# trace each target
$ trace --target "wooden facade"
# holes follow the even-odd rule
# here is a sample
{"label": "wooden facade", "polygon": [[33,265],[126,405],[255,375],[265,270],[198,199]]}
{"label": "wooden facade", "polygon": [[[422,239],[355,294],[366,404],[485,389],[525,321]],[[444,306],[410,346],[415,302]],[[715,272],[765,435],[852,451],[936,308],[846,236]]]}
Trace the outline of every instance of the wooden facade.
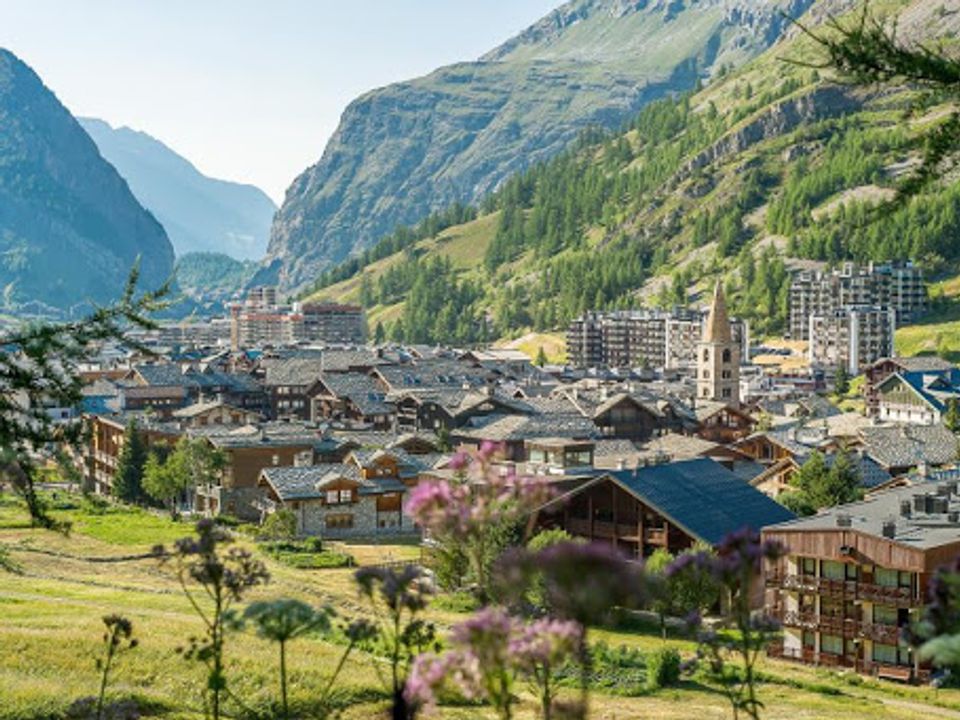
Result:
{"label": "wooden facade", "polygon": [[663,548],[672,553],[678,553],[693,546],[697,541],[676,524],[636,497],[611,478],[606,476],[590,481],[586,481],[577,489],[563,495],[539,512],[537,522],[543,528],[561,528],[571,535],[593,541],[608,542],[630,557],[647,558],[658,548]]}

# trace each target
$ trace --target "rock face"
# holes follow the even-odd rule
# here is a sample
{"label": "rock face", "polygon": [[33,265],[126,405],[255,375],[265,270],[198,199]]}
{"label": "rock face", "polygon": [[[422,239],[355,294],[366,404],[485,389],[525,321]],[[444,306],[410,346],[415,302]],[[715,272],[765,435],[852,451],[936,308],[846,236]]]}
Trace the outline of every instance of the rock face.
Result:
{"label": "rock face", "polygon": [[178,257],[191,252],[219,252],[237,259],[261,259],[265,253],[271,223],[277,208],[271,199],[257,187],[208,177],[199,172],[190,162],[150,135],[125,127],[114,128],[102,120],[91,118],[80,118],[79,122],[96,143],[101,153],[122,175],[139,201],[152,212],[165,228]]}
{"label": "rock face", "polygon": [[787,23],[782,12],[798,17],[814,0],[572,0],[477,61],[444,67],[425,77],[375,90],[350,103],[319,161],[294,181],[273,224],[266,262],[254,282],[278,280],[287,290],[311,281],[321,269],[376,241],[399,223],[411,223],[455,201],[475,202],[519,169],[559,152],[586,126],[616,127],[656,97],[688,88],[720,66],[740,64],[762,51],[781,35]]}
{"label": "rock face", "polygon": [[141,260],[141,286],[156,287],[170,276],[175,254],[161,224],[136,201],[128,186],[113,167],[102,158],[93,141],[33,71],[10,52],[0,49],[0,286],[3,290],[0,306],[11,308],[26,306],[36,309],[79,310],[85,301],[108,302],[119,294],[137,257]]}

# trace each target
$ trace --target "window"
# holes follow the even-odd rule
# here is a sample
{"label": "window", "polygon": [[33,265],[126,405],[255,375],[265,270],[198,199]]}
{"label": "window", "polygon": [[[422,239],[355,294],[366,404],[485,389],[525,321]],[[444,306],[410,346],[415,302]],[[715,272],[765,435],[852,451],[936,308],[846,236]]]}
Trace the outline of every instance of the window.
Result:
{"label": "window", "polygon": [[731,363],[731,353],[730,349],[724,349],[722,353],[722,363]]}
{"label": "window", "polygon": [[875,584],[886,587],[898,587],[899,575],[898,571],[884,568],[877,567],[875,573]]}
{"label": "window", "polygon": [[823,561],[822,566],[822,577],[834,580],[841,580],[845,579],[846,572],[844,563],[833,561]]}
{"label": "window", "polygon": [[349,514],[338,514],[336,515],[329,515],[326,519],[326,527],[329,529],[348,529],[353,527],[353,515]]}
{"label": "window", "polygon": [[843,640],[840,636],[826,635],[821,635],[821,652],[830,654],[839,655],[843,654]]}
{"label": "window", "polygon": [[893,645],[888,645],[875,643],[873,647],[873,661],[890,664],[896,664],[898,660],[898,656],[897,647]]}
{"label": "window", "polygon": [[337,490],[330,490],[326,492],[326,504],[337,504],[338,500],[339,494]]}
{"label": "window", "polygon": [[340,503],[348,503],[352,502],[352,492],[349,488],[345,490],[339,490],[339,499]]}
{"label": "window", "polygon": [[877,624],[890,625],[897,626],[898,616],[898,610],[894,607],[879,605],[875,605],[873,609],[873,622]]}
{"label": "window", "polygon": [[801,565],[801,571],[803,575],[808,576],[816,576],[816,558],[803,558]]}
{"label": "window", "polygon": [[703,354],[703,361],[708,362],[710,359],[709,349],[704,349]]}
{"label": "window", "polygon": [[731,396],[731,389],[729,388],[723,388],[722,391],[722,397],[726,398],[730,398]]}

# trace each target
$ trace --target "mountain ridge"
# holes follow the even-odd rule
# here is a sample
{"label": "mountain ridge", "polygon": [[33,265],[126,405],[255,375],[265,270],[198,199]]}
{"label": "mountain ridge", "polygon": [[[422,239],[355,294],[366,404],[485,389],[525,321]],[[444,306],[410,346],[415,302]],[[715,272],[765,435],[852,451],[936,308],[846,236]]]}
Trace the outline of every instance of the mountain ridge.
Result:
{"label": "mountain ridge", "polygon": [[277,207],[265,193],[254,185],[214,178],[204,174],[192,163],[160,140],[143,131],[124,126],[114,127],[102,119],[84,117],[77,120],[97,144],[101,153],[127,181],[137,199],[155,215],[165,227],[178,256],[193,252],[220,252],[236,258],[260,260],[265,254],[270,225]]}
{"label": "mountain ridge", "polygon": [[[254,282],[278,281],[286,290],[308,284],[321,269],[375,242],[399,223],[411,223],[455,201],[476,202],[511,174],[561,151],[583,129],[594,125],[616,127],[653,99],[688,88],[723,65],[737,65],[764,49],[768,33],[779,34],[785,21],[778,11],[799,12],[813,0],[765,0],[759,5],[738,0],[671,1],[573,0],[538,22],[559,27],[546,43],[547,32],[528,29],[475,61],[445,66],[425,76],[367,92],[349,104],[319,161],[293,181],[273,224],[266,262]],[[589,46],[592,62],[576,56]],[[557,21],[565,14],[578,16],[576,22]]]}
{"label": "mountain ridge", "polygon": [[27,304],[42,311],[66,312],[117,298],[134,264],[139,258],[142,287],[155,288],[168,279],[173,267],[173,250],[166,233],[155,217],[138,203],[125,180],[100,154],[92,139],[33,70],[11,52],[0,47],[0,289],[0,306],[14,308]]}

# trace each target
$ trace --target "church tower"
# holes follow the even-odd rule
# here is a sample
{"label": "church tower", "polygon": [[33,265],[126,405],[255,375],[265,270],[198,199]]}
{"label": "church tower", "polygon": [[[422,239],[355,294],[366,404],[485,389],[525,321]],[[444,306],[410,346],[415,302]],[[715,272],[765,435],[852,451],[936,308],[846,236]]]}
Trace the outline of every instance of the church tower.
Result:
{"label": "church tower", "polygon": [[710,400],[722,402],[739,407],[739,387],[740,345],[733,339],[721,282],[718,280],[697,352],[697,398],[701,400]]}

